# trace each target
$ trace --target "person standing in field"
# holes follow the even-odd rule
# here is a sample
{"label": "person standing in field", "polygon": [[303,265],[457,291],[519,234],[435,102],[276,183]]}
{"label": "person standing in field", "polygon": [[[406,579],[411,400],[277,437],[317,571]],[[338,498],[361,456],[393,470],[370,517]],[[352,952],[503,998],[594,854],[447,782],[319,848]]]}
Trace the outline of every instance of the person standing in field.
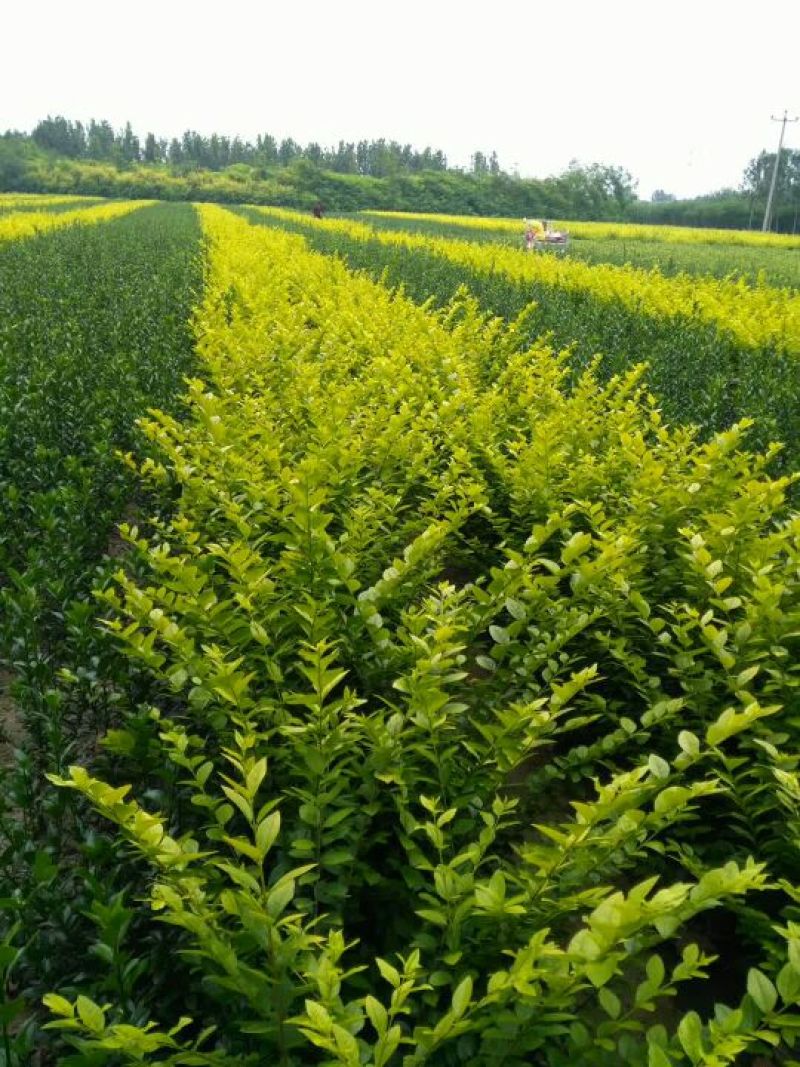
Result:
{"label": "person standing in field", "polygon": [[323,217],[324,207],[321,201],[319,199],[314,205],[312,211],[314,217],[318,219],[322,219]]}
{"label": "person standing in field", "polygon": [[534,249],[537,238],[540,238],[544,231],[541,221],[524,219],[525,229],[525,247],[528,252]]}

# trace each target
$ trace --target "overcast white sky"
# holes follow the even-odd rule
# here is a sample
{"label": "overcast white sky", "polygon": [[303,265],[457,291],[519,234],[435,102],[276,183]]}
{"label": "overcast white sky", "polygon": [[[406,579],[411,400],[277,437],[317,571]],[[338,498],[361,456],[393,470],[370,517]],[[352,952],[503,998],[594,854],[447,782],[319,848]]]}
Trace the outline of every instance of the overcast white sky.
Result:
{"label": "overcast white sky", "polygon": [[[28,129],[47,113],[83,119],[106,118],[117,127],[129,118],[138,134],[177,135],[187,127],[254,138],[260,131],[323,143],[381,137],[445,150],[451,163],[465,165],[474,149],[497,150],[502,165],[528,177],[561,171],[572,159],[623,165],[639,180],[639,193],[647,198],[657,186],[683,197],[738,183],[746,162],[764,146],[774,149],[779,131],[770,114],[800,114],[800,0],[482,0],[227,0],[213,4],[186,0],[139,0],[134,5],[95,0],[7,0],[0,18],[3,46],[0,67],[0,128]],[[787,128],[787,146],[800,147],[800,122]]]}

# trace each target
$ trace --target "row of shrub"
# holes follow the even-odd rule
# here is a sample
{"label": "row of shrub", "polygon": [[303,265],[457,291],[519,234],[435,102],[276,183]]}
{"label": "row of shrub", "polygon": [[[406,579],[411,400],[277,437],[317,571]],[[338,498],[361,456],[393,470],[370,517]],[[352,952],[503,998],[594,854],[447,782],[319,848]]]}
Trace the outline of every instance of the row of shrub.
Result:
{"label": "row of shrub", "polygon": [[93,586],[102,576],[101,560],[120,551],[115,523],[141,505],[140,491],[115,451],[137,445],[136,419],[153,405],[177,411],[184,377],[195,361],[188,317],[201,292],[199,225],[192,207],[143,207],[138,204],[83,208],[80,225],[69,226],[66,214],[47,216],[58,229],[0,242],[0,609],[0,865],[3,887],[0,897],[0,1059],[8,1067],[36,1062],[43,1043],[35,1009],[42,994],[54,985],[79,978],[100,989],[109,972],[102,945],[118,936],[126,911],[115,897],[125,863],[68,798],[52,789],[43,775],[95,754],[99,737],[116,718],[119,701],[137,702],[147,690],[125,667],[97,629]]}

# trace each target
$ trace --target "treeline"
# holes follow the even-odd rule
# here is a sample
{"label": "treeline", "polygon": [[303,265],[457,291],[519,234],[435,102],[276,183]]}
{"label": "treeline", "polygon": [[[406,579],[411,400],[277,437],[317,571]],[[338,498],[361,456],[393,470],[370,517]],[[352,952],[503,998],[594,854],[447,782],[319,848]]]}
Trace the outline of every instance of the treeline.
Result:
{"label": "treeline", "polygon": [[[108,121],[91,120],[86,124],[57,115],[41,120],[32,131],[31,138],[40,147],[71,159],[86,159],[123,165],[140,162],[152,164],[165,163],[175,167],[197,167],[218,171],[239,163],[264,168],[287,166],[297,159],[305,159],[323,169],[339,173],[378,177],[385,177],[395,173],[442,172],[450,169],[444,151],[427,147],[420,151],[407,144],[385,139],[348,142],[340,140],[335,147],[325,147],[315,142],[302,145],[291,138],[277,139],[269,133],[260,134],[254,142],[216,133],[206,136],[188,129],[180,137],[160,138],[149,131],[142,140],[133,130],[129,121],[122,130],[115,130]],[[479,151],[472,156],[472,165],[477,173],[499,173],[501,168],[495,152],[489,156]]]}
{"label": "treeline", "polygon": [[431,169],[414,172],[398,171],[382,176],[338,172],[302,156],[285,165],[232,164],[222,170],[165,163],[99,161],[87,158],[68,157],[42,148],[30,136],[8,133],[0,137],[0,189],[33,192],[62,192],[96,196],[264,204],[307,209],[320,199],[328,211],[347,212],[370,208],[490,215],[616,219],[622,216],[635,197],[632,179],[623,169],[609,166],[572,164],[563,174],[549,178],[524,180],[505,174],[485,156],[471,172]]}
{"label": "treeline", "polygon": [[[386,139],[340,142],[333,148],[260,134],[255,143],[215,133],[207,137],[189,129],[179,138],[158,138],[151,132],[141,139],[128,124],[116,131],[107,120],[83,123],[58,116],[41,120],[30,134],[10,130],[0,137],[0,189],[39,192],[72,192],[86,195],[265,204],[305,209],[321,199],[328,211],[343,212],[370,208],[506,216],[628,220],[661,224],[760,229],[776,156],[764,150],[747,164],[739,187],[683,201],[659,189],[650,202],[637,200],[632,176],[620,167],[572,164],[563,174],[541,179],[521,179],[504,172],[495,153],[474,152],[467,171],[450,165],[444,152],[427,147],[421,150]],[[772,230],[792,233],[800,231],[800,150],[781,154],[772,215]]]}

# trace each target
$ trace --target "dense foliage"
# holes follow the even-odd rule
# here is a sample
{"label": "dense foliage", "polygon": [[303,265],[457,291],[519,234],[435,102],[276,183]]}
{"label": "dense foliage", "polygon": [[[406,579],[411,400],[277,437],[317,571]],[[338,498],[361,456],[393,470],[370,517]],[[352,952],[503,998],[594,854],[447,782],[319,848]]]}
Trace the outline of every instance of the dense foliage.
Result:
{"label": "dense foliage", "polygon": [[446,304],[461,285],[476,296],[485,309],[513,320],[532,300],[536,302],[528,316],[530,337],[548,331],[557,345],[568,346],[574,366],[584,369],[599,351],[605,354],[600,374],[624,373],[635,363],[647,362],[647,381],[670,421],[693,422],[707,434],[725,428],[738,417],[756,418],[755,439],[764,448],[774,439],[785,442],[788,469],[796,469],[800,448],[800,425],[796,416],[800,385],[800,300],[796,293],[705,278],[667,278],[657,271],[646,272],[527,254],[516,249],[378,230],[347,220],[310,220],[294,213],[272,209],[249,209],[247,217],[302,232],[318,250],[344,255],[351,266],[366,269],[394,285],[402,285],[420,303],[432,297]]}
{"label": "dense foliage", "polygon": [[0,774],[0,868],[3,884],[0,902],[0,1061],[6,1066],[31,1063],[31,1044],[38,1044],[30,1016],[23,1028],[15,1017],[31,1009],[35,997],[66,976],[93,975],[91,945],[119,923],[120,913],[109,900],[119,868],[88,823],[46,785],[44,773],[94,751],[117,702],[115,670],[96,631],[91,591],[100,559],[114,548],[114,523],[134,505],[132,477],[114,453],[138,440],[134,420],[153,404],[172,409],[193,359],[188,317],[200,291],[198,223],[190,206],[144,208],[112,221],[60,228],[41,235],[0,243],[0,596]]}
{"label": "dense foliage", "polygon": [[[687,306],[685,280],[581,267],[500,248],[379,233],[348,221],[316,222],[284,212],[201,210],[180,206],[101,205],[57,196],[36,203],[0,196],[0,399],[0,867],[0,1064],[117,1067],[127,1063],[253,1067],[257,1064],[452,1065],[791,1067],[800,1019],[800,805],[797,635],[800,631],[800,518],[788,509],[798,465],[792,295],[695,279],[696,306]],[[786,433],[790,448],[752,456],[745,445]],[[665,425],[662,411],[702,422],[701,431]],[[26,218],[51,227],[34,237]]]}
{"label": "dense foliage", "polygon": [[745,424],[699,444],[689,429],[667,429],[633,369],[602,386],[591,369],[569,383],[566,357],[529,340],[529,310],[510,324],[486,318],[464,297],[437,314],[309,250],[301,238],[264,229],[209,206],[201,211],[210,242],[205,297],[194,322],[204,379],[190,382],[188,422],[157,412],[143,426],[151,446],[130,465],[176,508],[148,530],[126,528],[131,553],[102,595],[107,628],[135,668],[150,674],[162,698],[107,739],[120,763],[103,777],[77,765],[55,782],[83,794],[153,872],[136,885],[157,918],[173,931],[192,975],[149,1000],[154,971],[145,946],[118,938],[104,956],[130,976],[119,986],[63,988],[47,997],[54,1028],[77,1048],[76,1063],[262,1064],[612,1065],[743,1064],[774,1049],[791,1064],[800,998],[796,645],[800,612],[800,519],[786,511],[787,478],[770,479],[768,461],[742,452]]}
{"label": "dense foliage", "polygon": [[[383,244],[409,250],[428,250],[476,273],[499,273],[517,282],[534,284],[541,283],[551,288],[586,294],[600,301],[615,301],[660,318],[694,317],[732,335],[743,347],[770,348],[792,354],[800,353],[800,298],[796,293],[765,286],[750,287],[740,283],[684,276],[666,278],[658,271],[643,271],[606,265],[595,267],[565,257],[524,255],[511,248],[478,245],[472,242],[425,239],[401,231],[377,232],[356,221],[333,220],[323,223],[325,229],[363,240],[376,239]],[[297,213],[271,209],[260,209],[260,213],[294,224],[307,226],[312,234],[317,228],[316,222]]]}

